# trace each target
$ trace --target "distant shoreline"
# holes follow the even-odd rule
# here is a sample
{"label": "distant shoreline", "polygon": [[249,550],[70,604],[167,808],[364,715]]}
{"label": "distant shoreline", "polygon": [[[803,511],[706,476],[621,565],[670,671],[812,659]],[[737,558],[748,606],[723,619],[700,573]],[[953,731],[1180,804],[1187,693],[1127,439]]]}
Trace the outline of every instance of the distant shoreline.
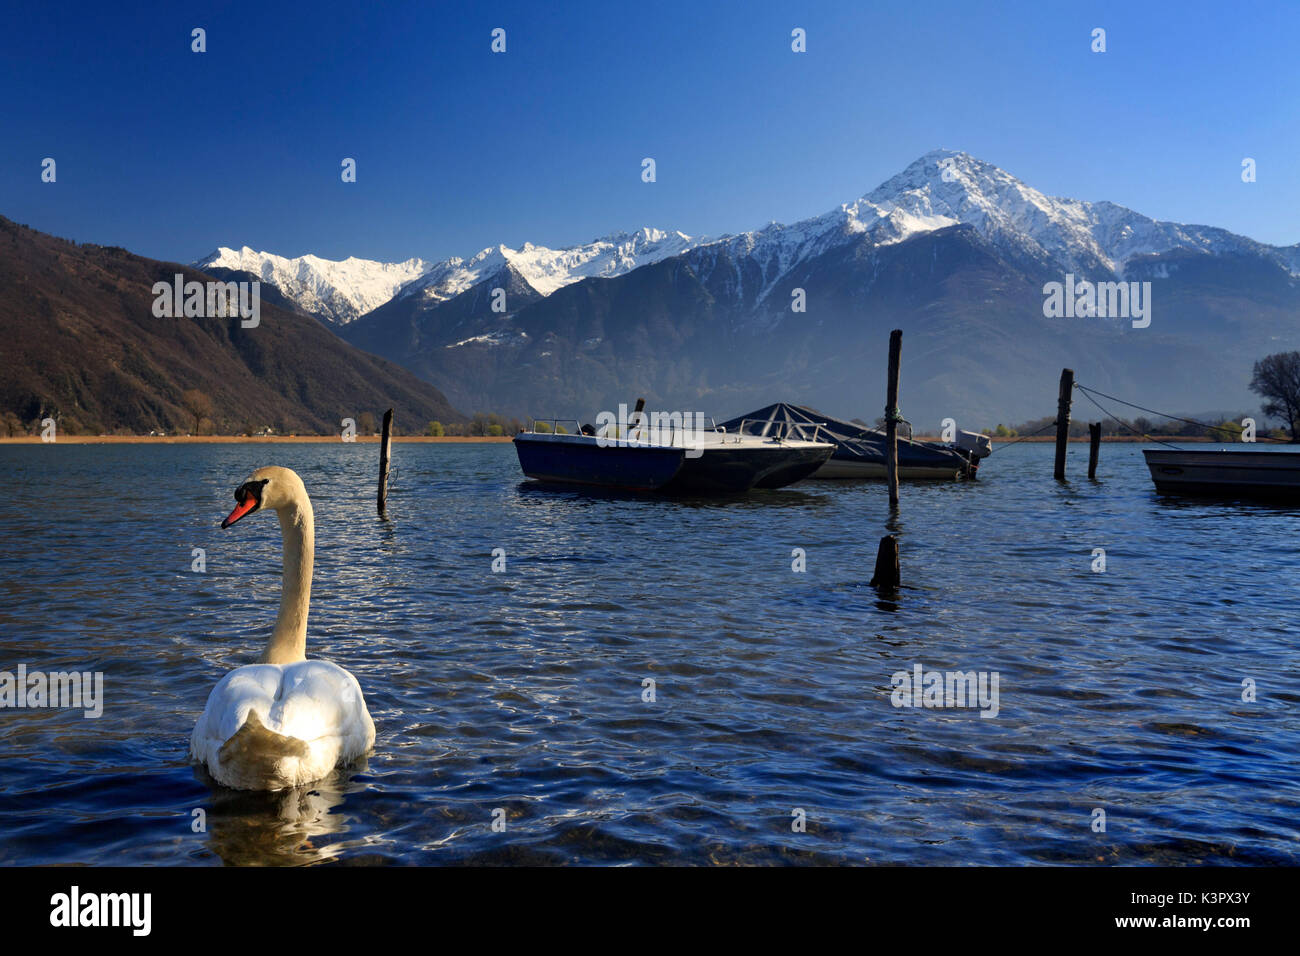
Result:
{"label": "distant shoreline", "polygon": [[[343,443],[338,435],[324,436],[263,436],[255,437],[233,436],[101,436],[71,435],[58,437],[54,444],[201,444],[250,443],[264,444],[287,443]],[[392,443],[498,443],[511,441],[513,436],[393,436]],[[0,437],[0,444],[44,444],[40,436],[19,436],[15,437]],[[379,444],[380,436],[358,436],[354,439],[357,444]]]}
{"label": "distant shoreline", "polygon": [[[1155,441],[1189,443],[1213,443],[1217,444],[1240,443],[1224,438],[1212,438],[1205,436],[1152,435],[1150,438],[1129,436],[1102,436],[1099,440],[1103,443],[1147,443]],[[1055,435],[1045,435],[1021,437],[1017,436],[1001,437],[989,436],[995,448],[999,446],[1018,442],[1035,443],[1055,443]],[[1067,440],[1071,443],[1090,443],[1089,435],[1071,437]],[[916,436],[915,441],[941,442],[940,437]],[[1276,440],[1261,440],[1261,444],[1276,444]]]}

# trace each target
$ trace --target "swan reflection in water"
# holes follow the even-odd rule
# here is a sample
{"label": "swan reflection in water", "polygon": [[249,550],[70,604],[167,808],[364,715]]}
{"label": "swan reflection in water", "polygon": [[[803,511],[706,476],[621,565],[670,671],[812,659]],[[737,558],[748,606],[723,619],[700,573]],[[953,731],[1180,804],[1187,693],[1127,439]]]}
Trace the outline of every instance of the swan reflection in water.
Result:
{"label": "swan reflection in water", "polygon": [[211,798],[206,807],[206,825],[209,848],[227,865],[305,865],[328,862],[341,856],[347,841],[341,837],[349,828],[350,819],[343,806],[349,795],[365,789],[366,784],[352,781],[351,776],[367,771],[366,759],[358,761],[312,784],[276,791],[245,791],[229,789],[217,783],[202,766],[194,766],[195,777],[211,789]]}

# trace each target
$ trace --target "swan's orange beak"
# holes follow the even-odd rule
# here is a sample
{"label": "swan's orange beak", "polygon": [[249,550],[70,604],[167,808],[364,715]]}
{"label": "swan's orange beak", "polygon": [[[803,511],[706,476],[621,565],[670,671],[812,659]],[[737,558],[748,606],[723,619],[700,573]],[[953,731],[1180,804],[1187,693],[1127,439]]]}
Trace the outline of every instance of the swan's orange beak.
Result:
{"label": "swan's orange beak", "polygon": [[221,523],[221,527],[224,529],[232,525],[258,506],[258,501],[253,495],[249,494],[245,498]]}

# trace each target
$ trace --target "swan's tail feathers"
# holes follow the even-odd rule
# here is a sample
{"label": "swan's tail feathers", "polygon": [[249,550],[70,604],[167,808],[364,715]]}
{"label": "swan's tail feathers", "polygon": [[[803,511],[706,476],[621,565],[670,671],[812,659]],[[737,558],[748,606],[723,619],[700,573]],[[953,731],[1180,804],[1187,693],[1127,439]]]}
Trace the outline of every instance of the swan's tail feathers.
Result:
{"label": "swan's tail feathers", "polygon": [[306,758],[309,753],[308,745],[300,739],[279,734],[266,728],[255,711],[250,710],[241,728],[222,745],[217,755],[224,776],[243,781],[272,781],[282,776],[284,760]]}

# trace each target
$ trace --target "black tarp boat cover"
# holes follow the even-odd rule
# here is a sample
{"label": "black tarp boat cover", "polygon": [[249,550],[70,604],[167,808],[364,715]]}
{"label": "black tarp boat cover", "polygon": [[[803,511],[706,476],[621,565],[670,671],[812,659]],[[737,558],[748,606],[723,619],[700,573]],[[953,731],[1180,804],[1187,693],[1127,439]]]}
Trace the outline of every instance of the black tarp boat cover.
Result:
{"label": "black tarp boat cover", "polygon": [[[827,415],[811,408],[780,402],[747,413],[721,424],[729,432],[742,431],[746,434],[800,437],[812,441],[815,426],[819,426],[817,440],[831,442],[837,446],[831,461],[848,461],[885,467],[886,436],[884,432]],[[929,442],[910,441],[899,436],[898,451],[900,468],[932,468],[955,467],[967,472],[971,463],[971,457],[952,446]]]}

